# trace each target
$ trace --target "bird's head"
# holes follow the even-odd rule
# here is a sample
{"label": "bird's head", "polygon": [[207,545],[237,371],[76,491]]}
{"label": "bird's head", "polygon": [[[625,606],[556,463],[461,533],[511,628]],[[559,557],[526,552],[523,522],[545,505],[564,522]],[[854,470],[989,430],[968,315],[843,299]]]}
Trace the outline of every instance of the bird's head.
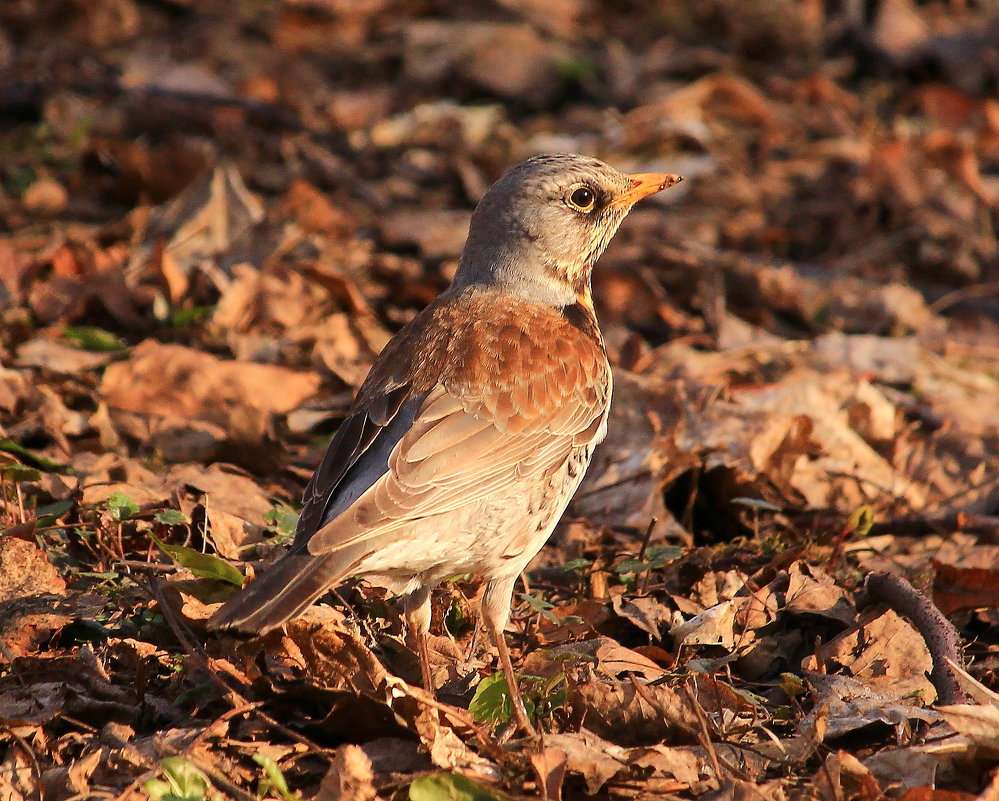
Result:
{"label": "bird's head", "polygon": [[560,306],[589,301],[591,270],[635,202],[681,181],[680,176],[659,173],[625,174],[596,159],[572,154],[537,155],[508,170],[485,194],[472,216],[469,234],[453,286],[479,284],[501,287],[536,302]]}

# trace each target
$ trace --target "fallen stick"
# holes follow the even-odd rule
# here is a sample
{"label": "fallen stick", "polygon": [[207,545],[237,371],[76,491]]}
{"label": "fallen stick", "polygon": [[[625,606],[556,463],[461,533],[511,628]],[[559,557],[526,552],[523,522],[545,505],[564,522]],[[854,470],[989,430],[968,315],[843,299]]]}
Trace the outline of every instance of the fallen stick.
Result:
{"label": "fallen stick", "polygon": [[933,666],[929,678],[937,692],[939,704],[946,705],[970,703],[970,699],[961,688],[953,671],[947,661],[948,657],[959,665],[963,665],[958,632],[932,601],[901,576],[886,572],[873,572],[866,578],[865,587],[870,600],[884,603],[897,613],[910,621],[923,638],[931,655]]}

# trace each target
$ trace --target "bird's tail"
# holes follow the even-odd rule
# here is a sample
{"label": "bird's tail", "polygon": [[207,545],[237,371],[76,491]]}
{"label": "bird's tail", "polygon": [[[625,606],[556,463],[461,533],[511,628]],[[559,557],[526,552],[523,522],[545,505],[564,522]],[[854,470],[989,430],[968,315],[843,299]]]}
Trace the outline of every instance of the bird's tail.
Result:
{"label": "bird's tail", "polygon": [[350,575],[357,562],[356,555],[347,551],[320,556],[291,552],[278,561],[217,610],[208,623],[209,628],[215,630],[230,630],[249,635],[263,635],[300,614],[328,589]]}

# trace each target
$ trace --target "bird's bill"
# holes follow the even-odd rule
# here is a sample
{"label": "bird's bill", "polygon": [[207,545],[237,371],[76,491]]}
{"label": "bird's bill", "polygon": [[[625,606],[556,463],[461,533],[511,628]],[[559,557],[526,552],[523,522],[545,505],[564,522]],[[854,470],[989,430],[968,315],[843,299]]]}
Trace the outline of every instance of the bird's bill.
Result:
{"label": "bird's bill", "polygon": [[642,199],[672,186],[683,180],[679,175],[664,173],[640,173],[627,176],[631,183],[631,187],[627,190],[613,198],[609,205],[616,206],[630,206]]}

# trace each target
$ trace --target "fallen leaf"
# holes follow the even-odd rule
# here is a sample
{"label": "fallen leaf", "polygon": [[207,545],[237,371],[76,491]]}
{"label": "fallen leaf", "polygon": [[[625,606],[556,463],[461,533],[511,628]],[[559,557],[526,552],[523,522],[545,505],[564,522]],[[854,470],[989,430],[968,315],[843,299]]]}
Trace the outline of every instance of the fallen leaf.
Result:
{"label": "fallen leaf", "polygon": [[373,783],[374,775],[371,761],[362,748],[356,745],[347,744],[339,747],[321,783],[315,801],[373,801],[378,795]]}
{"label": "fallen leaf", "polygon": [[35,595],[48,594],[64,595],[66,591],[66,583],[55,566],[48,561],[45,553],[32,542],[9,536],[0,536],[0,603],[14,599]]}

